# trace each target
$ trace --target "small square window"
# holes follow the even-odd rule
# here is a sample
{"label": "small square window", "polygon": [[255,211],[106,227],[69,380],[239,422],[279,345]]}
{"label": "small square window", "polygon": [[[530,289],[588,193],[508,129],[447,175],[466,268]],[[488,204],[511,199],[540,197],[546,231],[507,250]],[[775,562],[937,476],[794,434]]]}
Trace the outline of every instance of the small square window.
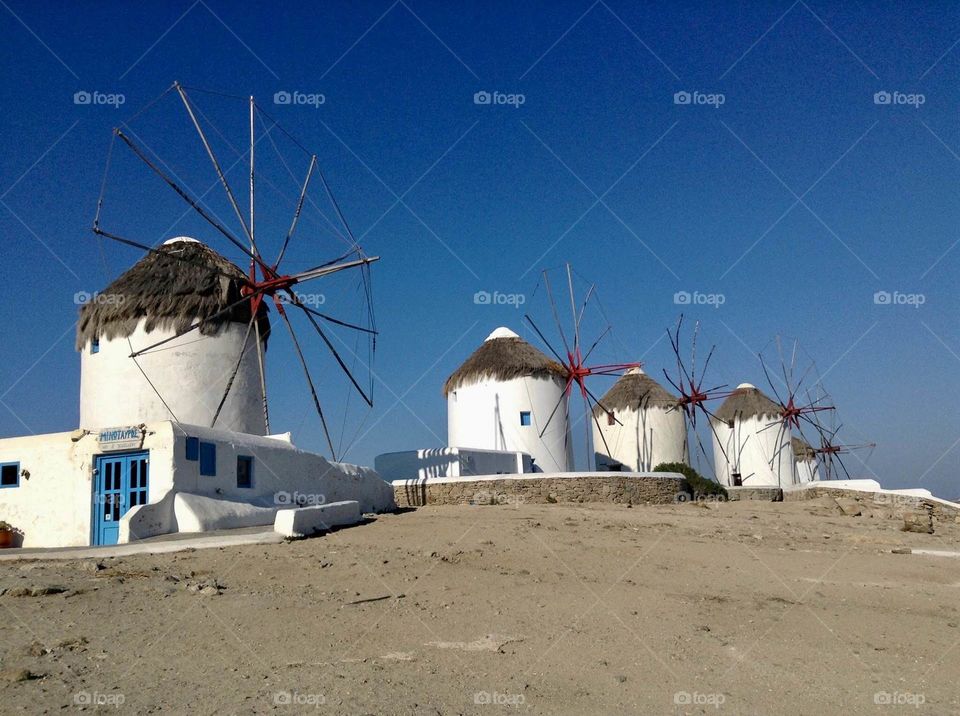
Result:
{"label": "small square window", "polygon": [[216,476],[216,445],[212,443],[199,442],[199,451],[200,473],[203,476]]}
{"label": "small square window", "polygon": [[186,460],[193,461],[197,461],[199,457],[199,439],[196,437],[186,437],[185,456]]}
{"label": "small square window", "polygon": [[91,339],[91,354],[95,354],[99,352],[100,348],[100,343],[98,338]]}
{"label": "small square window", "polygon": [[528,411],[520,411],[520,426],[531,426],[531,413]]}
{"label": "small square window", "polygon": [[19,463],[5,463],[0,466],[0,488],[15,487],[19,487],[20,467]]}
{"label": "small square window", "polygon": [[612,426],[616,424],[616,420],[614,412],[608,410],[607,415],[607,425]]}
{"label": "small square window", "polygon": [[253,458],[248,456],[237,456],[237,488],[253,488]]}

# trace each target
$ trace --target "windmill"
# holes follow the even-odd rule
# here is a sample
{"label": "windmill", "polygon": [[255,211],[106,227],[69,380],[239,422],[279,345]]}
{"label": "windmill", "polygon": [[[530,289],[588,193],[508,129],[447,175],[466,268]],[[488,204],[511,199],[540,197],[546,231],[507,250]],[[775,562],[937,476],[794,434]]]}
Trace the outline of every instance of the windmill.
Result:
{"label": "windmill", "polygon": [[860,460],[858,453],[865,450],[872,452],[877,444],[871,442],[861,443],[845,443],[837,439],[842,427],[835,410],[825,415],[815,413],[812,417],[812,422],[817,438],[811,442],[812,451],[816,456],[823,473],[822,479],[826,480],[837,479],[851,479],[851,476],[842,456],[854,455],[861,463],[865,464],[865,460]]}
{"label": "windmill", "polygon": [[[191,333],[206,334],[212,325],[241,309],[249,312],[246,334],[209,425],[216,426],[247,352],[256,350],[264,428],[271,432],[265,362],[266,336],[260,320],[271,303],[286,329],[332,459],[337,459],[346,438],[342,431],[336,446],[329,419],[322,406],[307,349],[295,330],[293,317],[302,322],[330,364],[324,375],[339,371],[365,406],[372,407],[372,363],[378,333],[373,312],[370,265],[380,257],[366,255],[356,240],[316,158],[253,99],[202,90],[175,83],[113,132],[92,228],[95,236],[137,249],[164,262],[192,263],[189,252],[175,251],[143,237],[142,225],[161,212],[154,208],[165,200],[144,186],[143,175],[159,180],[186,209],[175,219],[170,229],[191,217],[209,245],[246,263],[238,296],[212,314],[203,317],[148,345],[130,348],[129,359],[139,366],[138,359],[165,349]],[[296,289],[310,282],[349,274],[356,277],[359,317],[350,321],[309,304]],[[178,129],[185,129],[200,145],[200,154],[211,167],[213,180],[206,192],[194,191],[181,175],[196,170],[196,163],[186,159],[186,168],[173,168],[191,154],[176,138]],[[228,121],[242,120],[240,126],[224,130],[210,120],[192,94],[213,96],[243,110],[226,115]],[[297,241],[308,218],[345,244],[331,259],[329,249],[318,250],[319,231],[313,231],[308,247]],[[113,194],[132,193],[145,192],[141,200],[150,209],[140,211],[128,205],[108,219],[107,213],[114,208]],[[150,140],[132,125],[158,113],[172,98],[182,112],[163,112]],[[238,281],[234,271],[204,265],[203,269],[216,273],[222,282]],[[209,195],[216,185],[223,191],[220,208],[231,218],[222,220]],[[277,141],[291,149],[303,166],[298,177]],[[116,170],[118,149],[140,170]],[[275,151],[265,165],[277,167],[279,177],[272,176],[259,165],[270,147]],[[234,189],[239,175],[249,198],[243,208]],[[313,196],[320,191],[334,220],[327,216]],[[306,267],[292,270],[285,263],[295,254]],[[113,224],[131,221],[131,214],[137,223],[127,231]],[[158,152],[154,147],[172,143],[169,153]],[[358,363],[369,373],[367,380],[359,376]],[[269,147],[266,153],[257,150],[262,140]],[[140,368],[151,387],[155,382]],[[268,199],[258,193],[266,187]],[[286,222],[279,217],[289,209]],[[341,334],[353,337],[352,345]]]}
{"label": "windmill", "polygon": [[[574,272],[571,265],[567,263],[560,279],[565,282],[570,314],[570,320],[565,331],[562,311],[558,308],[551,282],[551,269],[544,269],[534,292],[534,296],[542,285],[562,347],[553,345],[528,313],[523,317],[561,366],[564,374],[565,389],[550,413],[540,433],[542,437],[563,405],[567,407],[575,389],[579,392],[584,405],[586,425],[586,455],[590,455],[593,429],[589,422],[591,418],[599,431],[600,427],[596,413],[601,411],[611,415],[587,384],[587,379],[596,376],[617,376],[631,369],[641,367],[639,362],[629,363],[591,364],[590,358],[612,329],[599,302],[594,284],[588,282],[582,300],[578,301],[574,285]],[[593,306],[602,318],[605,324],[587,348],[582,333],[585,314],[589,306]],[[605,449],[609,455],[609,446],[605,445]],[[607,442],[600,431],[601,438]]]}
{"label": "windmill", "polygon": [[[699,321],[695,322],[690,341],[689,359],[684,358],[686,351],[682,349],[682,333],[684,317],[681,313],[674,329],[667,331],[676,366],[676,372],[671,376],[667,369],[663,370],[664,376],[679,396],[676,409],[682,411],[688,426],[687,433],[695,436],[697,448],[697,462],[699,467],[701,456],[709,467],[715,479],[719,478],[697,430],[698,417],[705,419],[712,433],[714,446],[726,456],[725,448],[714,426],[716,415],[707,407],[708,401],[722,399],[730,395],[724,384],[707,387],[706,375],[716,347],[712,345],[698,372],[697,359],[697,342],[700,330]],[[692,457],[688,446],[688,464]]]}
{"label": "windmill", "polygon": [[[794,449],[793,436],[809,444],[806,434],[815,431],[819,434],[817,414],[834,411],[834,407],[821,387],[815,364],[800,347],[795,339],[786,354],[781,337],[777,336],[773,343],[776,348],[775,354],[765,356],[762,350],[758,356],[766,381],[778,407],[778,418],[770,422],[760,432],[775,430],[776,434],[773,444],[777,446],[769,458],[771,469],[775,471],[779,485],[792,484],[795,480],[796,465],[793,456],[787,463],[790,470],[790,475],[782,475],[784,463],[781,452],[792,453]],[[769,347],[765,351],[771,353]]]}

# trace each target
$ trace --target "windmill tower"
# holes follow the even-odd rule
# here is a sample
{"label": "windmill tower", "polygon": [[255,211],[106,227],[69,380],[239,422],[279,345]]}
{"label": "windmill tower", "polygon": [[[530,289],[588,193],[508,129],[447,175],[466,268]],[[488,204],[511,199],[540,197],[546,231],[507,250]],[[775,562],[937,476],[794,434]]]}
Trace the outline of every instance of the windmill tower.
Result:
{"label": "windmill tower", "polygon": [[790,432],[776,429],[780,423],[781,407],[752,384],[743,382],[730,394],[711,418],[713,431],[715,470],[718,479],[723,485],[734,486],[739,480],[745,487],[794,485],[794,458]]}
{"label": "windmill tower", "polygon": [[565,374],[562,367],[507,328],[501,326],[491,333],[480,347],[449,377],[444,386],[448,409],[448,444],[452,447],[525,452],[533,457],[536,472],[565,472],[572,469],[573,461],[565,394]]}
{"label": "windmill tower", "polygon": [[678,409],[678,400],[640,368],[636,367],[627,370],[593,408],[595,417],[593,445],[596,451],[597,469],[624,469],[637,472],[651,471],[661,463],[686,462],[686,422],[683,412]]}
{"label": "windmill tower", "polygon": [[[77,344],[82,353],[81,425],[88,428],[170,420],[258,435],[270,434],[265,358],[268,301],[296,360],[280,362],[283,366],[299,364],[330,455],[336,461],[350,445],[345,434],[334,435],[322,406],[314,376],[318,358],[324,359],[323,376],[343,374],[348,382],[344,426],[353,396],[372,408],[373,362],[377,336],[369,268],[379,257],[366,255],[354,236],[314,155],[266,113],[254,99],[195,89],[190,92],[217,96],[242,111],[246,126],[241,136],[222,131],[179,82],[174,84],[113,132],[92,229],[95,236],[146,252],[142,259],[82,310]],[[186,206],[173,225],[191,216],[210,246],[184,236],[156,247],[142,239],[136,217],[139,183],[128,178],[139,174],[172,191]],[[163,139],[181,160],[191,153],[183,149],[198,139],[216,180],[204,194],[196,195],[170,167],[170,162],[151,150],[139,132],[143,131],[152,146]],[[329,286],[334,274],[346,282],[353,275],[358,317],[342,317],[350,301],[337,302],[338,317],[312,307],[298,292],[298,288],[323,277]],[[208,196],[219,183],[229,218],[220,219]],[[315,252],[326,233],[342,243],[332,258]],[[171,102],[180,106],[189,122],[172,122],[164,107]],[[256,147],[264,138],[276,157],[268,155],[264,172]],[[304,326],[313,345],[301,341],[293,324]],[[148,131],[133,128],[155,113],[164,116],[145,125]],[[337,223],[320,208],[320,190]],[[299,235],[309,232],[309,249],[300,250]],[[310,268],[290,271],[285,263],[305,262]],[[241,207],[237,186],[245,187],[248,205]],[[119,171],[113,165],[124,160],[134,165]],[[243,270],[225,256],[234,255],[246,266]],[[296,166],[305,166],[304,175],[293,172]],[[328,392],[333,380],[324,380]]]}
{"label": "windmill tower", "polygon": [[[166,241],[160,250],[146,255],[81,309],[76,345],[81,354],[80,427],[88,430],[172,419],[189,424],[212,426],[235,432],[262,435],[266,432],[258,360],[265,349],[270,328],[266,305],[260,302],[256,318],[260,347],[248,328],[252,325],[251,302],[242,300],[245,273],[221,255],[193,238],[180,237]],[[133,359],[130,354],[158,342],[163,346]],[[197,334],[178,335],[197,321],[202,324]]]}
{"label": "windmill tower", "polygon": [[817,452],[807,441],[800,437],[792,437],[792,445],[795,462],[795,471],[797,484],[802,484],[820,479],[819,468],[817,461]]}

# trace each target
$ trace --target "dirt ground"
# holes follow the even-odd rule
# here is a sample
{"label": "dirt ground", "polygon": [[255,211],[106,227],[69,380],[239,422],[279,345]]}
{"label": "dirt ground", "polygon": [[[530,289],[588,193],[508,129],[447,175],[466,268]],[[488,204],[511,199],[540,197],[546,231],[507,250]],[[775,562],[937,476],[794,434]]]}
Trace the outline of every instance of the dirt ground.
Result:
{"label": "dirt ground", "polygon": [[896,520],[844,516],[829,499],[805,503],[732,503],[629,508],[618,505],[521,505],[438,507],[380,516],[366,524],[300,542],[109,559],[0,564],[0,690],[0,712],[50,713],[76,709],[138,713],[531,714],[833,714],[960,713],[960,559],[891,553],[896,547],[960,550],[960,524],[938,523],[935,535],[902,533]]}

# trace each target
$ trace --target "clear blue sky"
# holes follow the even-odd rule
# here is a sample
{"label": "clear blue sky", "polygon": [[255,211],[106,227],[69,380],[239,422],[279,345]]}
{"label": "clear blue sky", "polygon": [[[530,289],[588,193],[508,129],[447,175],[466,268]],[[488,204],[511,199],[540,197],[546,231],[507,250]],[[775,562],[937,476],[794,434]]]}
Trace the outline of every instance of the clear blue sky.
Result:
{"label": "clear blue sky", "polygon": [[[545,317],[541,296],[532,296],[539,269],[572,261],[579,273],[597,284],[616,334],[603,357],[644,362],[657,377],[672,358],[663,334],[679,314],[676,291],[723,294],[724,305],[687,308],[703,325],[703,344],[717,343],[716,382],[764,381],[754,354],[778,334],[798,339],[819,366],[852,440],[878,443],[867,468],[850,459],[852,471],[892,486],[925,486],[946,497],[958,497],[960,325],[958,315],[960,140],[960,19],[956,3],[658,3],[588,2],[506,3],[369,2],[324,4],[192,2],[79,4],[4,0],[0,12],[2,154],[0,158],[3,360],[0,370],[0,435],[72,429],[77,423],[79,360],[73,349],[74,293],[97,290],[138,258],[138,252],[109,246],[107,269],[89,232],[111,128],[175,81],[271,101],[277,90],[324,94],[323,106],[275,107],[274,115],[316,152],[364,248],[383,257],[374,270],[380,341],[377,361],[376,406],[348,459],[368,464],[379,452],[444,443],[447,428],[441,382],[492,329],[503,323],[520,331],[523,310],[474,304],[477,290],[525,294],[529,309]],[[278,342],[269,353],[277,429],[293,428],[301,445],[322,447],[306,398],[292,405],[302,386],[288,344]],[[124,94],[123,107],[75,105],[72,96],[79,90]],[[478,91],[524,95],[523,106],[474,104]],[[723,105],[674,104],[678,91],[723,95]],[[922,306],[875,304],[877,291],[923,296]],[[923,104],[875,104],[874,94],[923,95]],[[339,246],[328,237],[316,240],[316,259],[330,259]],[[328,374],[322,389],[338,415],[340,394]],[[196,173],[210,170],[193,146]],[[144,215],[148,227],[164,218]]]}

